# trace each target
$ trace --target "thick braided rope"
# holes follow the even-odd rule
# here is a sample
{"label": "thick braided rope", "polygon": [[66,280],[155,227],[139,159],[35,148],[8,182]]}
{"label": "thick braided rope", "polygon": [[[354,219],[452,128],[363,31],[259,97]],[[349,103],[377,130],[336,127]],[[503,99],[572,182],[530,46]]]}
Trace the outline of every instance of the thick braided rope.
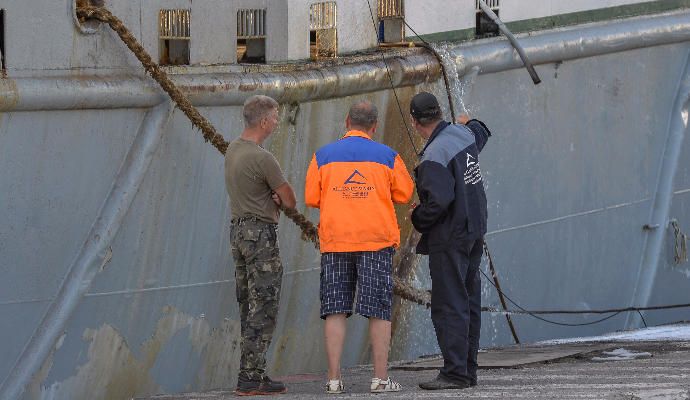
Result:
{"label": "thick braided rope", "polygon": [[394,289],[394,293],[401,298],[408,301],[421,305],[426,306],[428,309],[431,305],[431,295],[430,291],[423,291],[412,287],[412,286],[405,284],[403,280],[399,278],[394,276],[393,279]]}
{"label": "thick braided rope", "polygon": [[284,212],[285,216],[292,220],[295,224],[299,226],[302,232],[302,239],[313,243],[318,250],[320,246],[319,243],[318,228],[310,221],[306,217],[300,213],[295,209],[283,208],[282,211]]}
{"label": "thick braided rope", "polygon": [[227,141],[220,135],[206,118],[199,113],[189,100],[174,84],[163,70],[153,61],[151,57],[139,43],[136,39],[119,19],[106,9],[101,7],[82,7],[77,9],[77,16],[81,19],[95,19],[107,23],[118,35],[125,44],[133,53],[151,76],[163,89],[172,99],[191,121],[193,125],[200,129],[205,140],[210,143],[224,154],[228,145]]}
{"label": "thick braided rope", "polygon": [[[171,98],[197,128],[201,130],[205,141],[210,142],[220,153],[225,154],[229,143],[219,134],[208,120],[200,114],[189,100],[174,84],[163,70],[153,61],[151,57],[121,21],[108,10],[102,7],[85,6],[77,8],[77,15],[80,20],[96,19],[109,25],[142,64],[146,70]],[[319,248],[318,228],[303,215],[296,210],[283,208],[284,215],[297,224],[302,232],[302,240],[313,242],[317,249]],[[404,299],[421,305],[430,306],[430,297],[429,292],[422,291],[405,284],[400,278],[394,277],[394,293]]]}

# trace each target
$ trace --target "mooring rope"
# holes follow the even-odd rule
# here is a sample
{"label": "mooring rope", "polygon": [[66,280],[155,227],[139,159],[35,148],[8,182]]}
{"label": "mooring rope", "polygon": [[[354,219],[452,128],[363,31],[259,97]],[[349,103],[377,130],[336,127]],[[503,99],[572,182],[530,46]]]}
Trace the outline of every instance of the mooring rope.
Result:
{"label": "mooring rope", "polygon": [[110,11],[103,7],[98,7],[88,6],[86,7],[80,7],[76,9],[77,16],[80,20],[95,19],[108,24],[118,35],[125,44],[142,64],[146,70],[151,76],[164,90],[197,128],[201,131],[205,141],[209,142],[224,155],[229,143],[223,137],[206,118],[199,113],[189,100],[174,84],[163,70],[153,61],[151,57],[139,43],[120,19],[113,15]]}
{"label": "mooring rope", "polygon": [[687,248],[688,235],[683,233],[680,229],[678,222],[676,219],[670,221],[671,225],[674,231],[674,263],[679,265],[688,261],[688,246]]}
{"label": "mooring rope", "polygon": [[[167,75],[138,42],[121,20],[104,7],[84,6],[76,9],[77,16],[82,22],[89,19],[94,19],[106,23],[117,33],[120,38],[142,64],[149,75],[157,82],[195,126],[201,131],[205,141],[210,142],[221,154],[225,154],[229,143],[218,133],[212,124],[202,115],[198,111],[187,97],[175,85]],[[313,243],[318,250],[319,247],[318,228],[302,214],[295,209],[282,208],[283,213],[300,228],[302,239]],[[393,277],[394,294],[406,300],[430,307],[430,296],[428,292],[417,289],[407,284],[401,278]]]}
{"label": "mooring rope", "polygon": [[[184,94],[174,84],[163,70],[153,61],[151,57],[121,21],[104,7],[85,6],[76,8],[77,17],[82,21],[89,19],[94,19],[108,24],[143,65],[145,69],[151,76],[163,89],[197,128],[201,131],[205,141],[210,142],[221,154],[225,154],[228,144],[222,135],[217,132],[212,124],[204,117],[198,111]],[[601,322],[623,312],[636,312],[690,307],[690,304],[682,304],[648,307],[633,307],[605,310],[532,311],[524,309],[497,288],[497,290],[520,310],[513,310],[501,310],[491,307],[482,307],[483,312],[503,313],[507,315],[517,315],[526,314],[552,324],[571,326],[580,326]],[[428,307],[431,305],[431,292],[418,289],[406,283],[399,277],[393,275],[393,282],[394,294],[405,300]],[[282,208],[283,213],[300,228],[302,239],[313,243],[318,250],[319,247],[318,228],[302,214],[295,209]],[[568,324],[547,320],[537,316],[539,314],[602,314],[605,313],[614,313],[602,319],[584,324]],[[489,281],[493,284],[483,271],[481,271]],[[683,251],[687,252],[687,248],[683,247]],[[685,252],[680,257],[687,256]]]}

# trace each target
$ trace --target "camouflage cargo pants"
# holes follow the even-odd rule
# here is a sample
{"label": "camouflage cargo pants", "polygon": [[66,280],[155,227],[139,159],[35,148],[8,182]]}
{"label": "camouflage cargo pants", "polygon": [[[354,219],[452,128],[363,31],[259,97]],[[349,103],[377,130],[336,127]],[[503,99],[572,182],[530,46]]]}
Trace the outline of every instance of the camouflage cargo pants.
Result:
{"label": "camouflage cargo pants", "polygon": [[232,255],[235,263],[236,293],[240,311],[241,327],[241,349],[240,372],[257,378],[265,374],[266,364],[266,352],[271,342],[276,323],[283,269],[280,261],[277,234],[277,224],[269,223],[253,219],[242,219],[233,223],[231,237]]}

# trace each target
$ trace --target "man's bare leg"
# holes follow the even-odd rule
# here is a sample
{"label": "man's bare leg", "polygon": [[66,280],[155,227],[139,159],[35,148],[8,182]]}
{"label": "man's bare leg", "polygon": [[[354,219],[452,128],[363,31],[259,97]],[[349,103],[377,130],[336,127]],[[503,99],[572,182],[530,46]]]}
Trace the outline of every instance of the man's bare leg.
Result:
{"label": "man's bare leg", "polygon": [[340,361],[343,348],[346,331],[346,314],[333,314],[327,316],[325,322],[324,327],[325,343],[328,362],[328,379],[330,380],[341,379]]}
{"label": "man's bare leg", "polygon": [[372,348],[372,355],[374,367],[374,377],[384,380],[388,379],[387,366],[391,336],[391,322],[375,318],[369,318],[369,328],[370,340]]}

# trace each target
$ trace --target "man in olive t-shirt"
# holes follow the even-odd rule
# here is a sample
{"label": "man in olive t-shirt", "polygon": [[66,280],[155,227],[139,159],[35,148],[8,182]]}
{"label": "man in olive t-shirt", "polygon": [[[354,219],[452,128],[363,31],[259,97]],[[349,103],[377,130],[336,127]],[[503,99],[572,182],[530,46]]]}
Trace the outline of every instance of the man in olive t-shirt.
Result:
{"label": "man in olive t-shirt", "polygon": [[266,352],[271,342],[276,323],[283,268],[280,260],[277,236],[277,227],[280,205],[293,209],[296,203],[294,191],[284,177],[276,158],[261,146],[278,125],[278,103],[270,97],[258,95],[250,98],[244,104],[243,113],[245,128],[240,137],[232,141],[227,148],[225,159],[225,181],[230,200],[232,219],[231,239],[232,255],[235,263],[236,293],[240,311],[241,329],[241,358],[236,393],[240,395],[257,395],[283,393],[287,391],[285,385],[266,376]]}
{"label": "man in olive t-shirt", "polygon": [[257,217],[259,220],[271,223],[278,223],[279,215],[279,207],[272,199],[272,192],[286,182],[277,160],[271,153],[250,140],[240,137],[230,143],[226,155],[226,184],[227,190],[230,195],[232,216],[233,220],[251,216]]}

